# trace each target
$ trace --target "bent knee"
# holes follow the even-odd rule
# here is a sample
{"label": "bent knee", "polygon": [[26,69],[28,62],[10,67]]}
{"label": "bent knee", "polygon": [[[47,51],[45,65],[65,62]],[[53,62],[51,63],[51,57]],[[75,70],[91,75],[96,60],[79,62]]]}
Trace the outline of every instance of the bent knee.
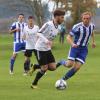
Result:
{"label": "bent knee", "polygon": [[51,66],[51,68],[49,65],[48,70],[52,71],[56,70],[56,67]]}
{"label": "bent knee", "polygon": [[46,71],[48,70],[48,66],[46,65],[45,65],[41,67],[41,70]]}

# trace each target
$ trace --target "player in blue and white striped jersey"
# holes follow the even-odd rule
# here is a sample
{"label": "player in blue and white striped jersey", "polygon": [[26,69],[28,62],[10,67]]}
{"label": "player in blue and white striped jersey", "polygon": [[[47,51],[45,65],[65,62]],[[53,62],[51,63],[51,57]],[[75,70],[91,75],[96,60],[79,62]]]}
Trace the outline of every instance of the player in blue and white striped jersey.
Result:
{"label": "player in blue and white striped jersey", "polygon": [[85,62],[85,60],[88,54],[88,43],[91,36],[92,36],[92,47],[95,48],[96,44],[95,46],[94,34],[93,29],[94,31],[94,25],[95,24],[91,23],[91,13],[89,12],[84,12],[82,15],[82,22],[79,23],[74,25],[70,33],[67,37],[67,40],[71,46],[70,51],[69,49],[68,59],[67,61],[63,60],[62,60],[57,64],[58,66],[56,67],[59,67],[59,65],[63,65],[69,68],[71,68],[63,77],[63,78],[61,79],[66,80],[72,77],[80,68]]}
{"label": "player in blue and white striped jersey", "polygon": [[13,23],[10,29],[10,33],[12,34],[13,33],[14,34],[14,38],[13,49],[13,54],[10,60],[10,74],[13,74],[13,70],[14,64],[16,57],[19,52],[20,51],[24,51],[25,49],[25,42],[22,38],[23,34],[23,30],[26,25],[26,23],[24,23],[24,14],[19,14],[18,17],[18,21]]}

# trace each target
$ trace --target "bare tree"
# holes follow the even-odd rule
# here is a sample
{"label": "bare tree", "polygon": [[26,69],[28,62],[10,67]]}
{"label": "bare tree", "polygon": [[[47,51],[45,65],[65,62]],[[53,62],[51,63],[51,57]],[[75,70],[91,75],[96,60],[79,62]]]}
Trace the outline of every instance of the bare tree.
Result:
{"label": "bare tree", "polygon": [[[45,14],[47,13],[45,11],[48,11],[47,7],[46,9],[43,8],[48,6],[45,6],[46,4],[44,4],[42,3],[42,0],[23,0],[25,3],[29,4],[33,12],[32,14],[35,16],[36,21],[38,23],[39,26],[42,26],[43,23],[43,24],[45,19],[44,18],[45,18]],[[46,10],[44,11],[44,10]],[[48,2],[49,2],[49,1]]]}

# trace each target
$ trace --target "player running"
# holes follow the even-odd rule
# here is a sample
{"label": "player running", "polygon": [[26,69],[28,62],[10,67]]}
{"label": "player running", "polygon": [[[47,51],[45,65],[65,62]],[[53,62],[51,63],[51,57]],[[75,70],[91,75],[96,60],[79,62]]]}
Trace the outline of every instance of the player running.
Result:
{"label": "player running", "polygon": [[54,14],[54,19],[50,21],[49,21],[43,25],[41,29],[39,31],[38,35],[38,39],[36,43],[35,48],[37,50],[37,54],[38,62],[41,67],[42,68],[38,71],[34,80],[32,83],[31,88],[37,88],[38,81],[40,80],[40,79],[45,73],[48,69],[52,71],[53,71],[57,68],[56,67],[55,59],[51,51],[51,49],[52,43],[54,39],[58,33],[58,25],[59,25],[64,21],[64,17],[65,13],[63,10],[58,9],[54,11],[53,16]]}
{"label": "player running", "polygon": [[70,51],[69,49],[68,59],[67,61],[63,60],[58,63],[58,68],[60,65],[64,65],[66,67],[71,68],[62,78],[63,80],[67,80],[73,76],[81,67],[85,62],[86,58],[88,54],[88,43],[91,36],[92,36],[92,48],[95,48],[96,47],[94,38],[94,34],[93,29],[94,31],[94,25],[91,21],[91,17],[92,17],[90,12],[84,12],[81,17],[82,18],[82,22],[79,23],[74,25],[70,33],[67,37],[67,40],[68,42],[71,46]]}

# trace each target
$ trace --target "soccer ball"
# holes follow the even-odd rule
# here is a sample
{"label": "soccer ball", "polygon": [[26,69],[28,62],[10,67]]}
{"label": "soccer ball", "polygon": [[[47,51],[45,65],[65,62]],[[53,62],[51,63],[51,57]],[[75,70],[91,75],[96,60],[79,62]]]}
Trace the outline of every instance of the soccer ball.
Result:
{"label": "soccer ball", "polygon": [[57,80],[55,84],[56,89],[60,90],[64,90],[67,86],[67,85],[66,81],[65,81],[61,79],[59,80]]}

